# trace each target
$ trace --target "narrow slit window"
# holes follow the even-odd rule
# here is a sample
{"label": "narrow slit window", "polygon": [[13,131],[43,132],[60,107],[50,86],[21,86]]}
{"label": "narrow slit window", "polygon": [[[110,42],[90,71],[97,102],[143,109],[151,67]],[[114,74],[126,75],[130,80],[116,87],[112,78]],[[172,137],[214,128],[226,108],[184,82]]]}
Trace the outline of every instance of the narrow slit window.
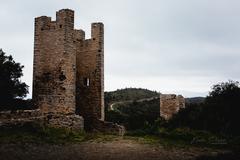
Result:
{"label": "narrow slit window", "polygon": [[90,79],[88,78],[84,78],[84,85],[86,86],[90,86]]}

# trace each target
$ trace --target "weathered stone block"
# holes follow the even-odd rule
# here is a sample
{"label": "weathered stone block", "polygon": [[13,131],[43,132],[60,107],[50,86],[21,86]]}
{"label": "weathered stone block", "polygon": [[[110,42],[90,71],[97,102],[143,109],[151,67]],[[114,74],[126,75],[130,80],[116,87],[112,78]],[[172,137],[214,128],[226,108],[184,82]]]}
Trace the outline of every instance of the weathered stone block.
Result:
{"label": "weathered stone block", "polygon": [[83,130],[84,128],[84,121],[82,117],[78,115],[74,114],[69,115],[55,114],[50,114],[45,116],[45,122],[47,122],[46,124],[52,127],[59,128],[66,128],[72,130]]}

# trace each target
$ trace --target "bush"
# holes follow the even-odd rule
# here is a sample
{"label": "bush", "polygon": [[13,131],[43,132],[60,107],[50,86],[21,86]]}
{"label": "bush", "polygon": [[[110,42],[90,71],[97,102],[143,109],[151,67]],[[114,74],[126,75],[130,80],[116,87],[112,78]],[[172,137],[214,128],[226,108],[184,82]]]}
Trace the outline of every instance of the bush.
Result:
{"label": "bush", "polygon": [[179,114],[174,115],[172,119],[168,123],[168,127],[173,128],[182,127],[186,127],[194,129],[212,131],[210,132],[225,134],[232,136],[236,136],[240,135],[240,128],[238,127],[238,123],[240,120],[240,101],[239,103],[240,95],[240,91],[239,82],[229,81],[228,82],[224,82],[213,86],[212,90],[207,97],[205,102],[201,104],[192,104],[184,109],[180,110]]}

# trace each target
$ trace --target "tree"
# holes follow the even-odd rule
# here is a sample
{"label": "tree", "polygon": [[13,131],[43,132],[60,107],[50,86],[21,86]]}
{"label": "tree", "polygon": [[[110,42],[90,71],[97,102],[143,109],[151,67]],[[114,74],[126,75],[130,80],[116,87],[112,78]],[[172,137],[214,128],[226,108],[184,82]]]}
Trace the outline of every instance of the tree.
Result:
{"label": "tree", "polygon": [[173,127],[187,127],[195,129],[207,130],[212,132],[225,134],[232,135],[240,135],[239,121],[240,123],[240,91],[239,82],[230,80],[228,82],[224,82],[213,85],[212,89],[209,94],[206,98],[205,102],[200,104],[191,104],[185,109],[181,110],[169,121],[168,126]]}
{"label": "tree", "polygon": [[[206,106],[208,106],[205,111],[211,113],[211,114],[212,115],[208,114],[210,124],[212,124],[212,128],[216,131],[231,134],[240,134],[240,130],[238,126],[238,122],[240,121],[240,91],[239,82],[230,80],[228,82],[224,82],[217,84],[212,87],[212,91],[209,94],[206,99]],[[212,118],[215,117],[214,119]]]}
{"label": "tree", "polygon": [[0,48],[0,106],[3,107],[13,105],[16,99],[20,99],[26,97],[26,96],[28,92],[28,87],[25,83],[21,82],[20,77],[23,76],[22,70],[24,66],[19,63],[17,63],[14,61],[12,56],[7,56]]}
{"label": "tree", "polygon": [[206,99],[206,102],[210,104],[229,104],[227,105],[234,103],[234,105],[237,101],[238,103],[238,99],[240,95],[240,90],[239,83],[240,82],[236,81],[229,80],[228,82],[224,82],[214,85],[213,84],[212,90],[209,94]]}

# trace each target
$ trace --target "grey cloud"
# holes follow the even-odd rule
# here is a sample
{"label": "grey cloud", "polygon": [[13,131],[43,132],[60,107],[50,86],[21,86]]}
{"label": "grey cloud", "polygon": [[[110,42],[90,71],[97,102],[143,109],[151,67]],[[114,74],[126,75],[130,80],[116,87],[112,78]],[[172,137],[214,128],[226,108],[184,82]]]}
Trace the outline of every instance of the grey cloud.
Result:
{"label": "grey cloud", "polygon": [[[177,82],[182,80],[181,76],[190,77],[184,82],[190,84],[202,77],[205,77],[201,81],[201,88],[195,88],[188,84],[182,88],[175,88],[176,92],[185,90],[189,93],[206,93],[206,88],[210,88],[209,84],[215,83],[220,80],[226,80],[232,78],[239,81],[240,77],[238,69],[240,65],[238,61],[240,58],[240,21],[239,17],[240,11],[240,1],[236,0],[167,0],[144,0],[140,1],[136,0],[101,0],[103,1],[91,0],[86,1],[80,0],[47,0],[37,1],[25,0],[23,1],[15,0],[0,2],[1,9],[0,10],[1,28],[0,33],[0,48],[2,48],[7,52],[13,54],[14,58],[25,65],[25,75],[24,79],[31,86],[31,76],[32,72],[34,17],[45,15],[55,18],[55,11],[64,8],[70,8],[75,10],[75,27],[83,29],[87,31],[87,36],[90,37],[90,23],[98,21],[104,22],[105,26],[105,71],[106,77],[119,76],[123,79],[122,84],[126,85],[130,83],[127,79],[128,76],[130,81],[137,77],[140,79],[148,77],[152,80],[147,81],[155,83],[157,78],[160,82],[161,78],[169,77],[175,80],[172,85],[168,85],[170,90],[174,90],[171,86],[177,86]],[[120,83],[116,82],[118,78],[112,78],[111,82],[106,79],[107,83],[119,84],[119,88],[123,87]],[[161,90],[162,86],[155,84],[156,90]],[[146,83],[139,83],[140,87],[144,87]],[[117,84],[113,87],[106,87],[109,89],[117,88]],[[171,83],[166,80],[165,83]]]}

